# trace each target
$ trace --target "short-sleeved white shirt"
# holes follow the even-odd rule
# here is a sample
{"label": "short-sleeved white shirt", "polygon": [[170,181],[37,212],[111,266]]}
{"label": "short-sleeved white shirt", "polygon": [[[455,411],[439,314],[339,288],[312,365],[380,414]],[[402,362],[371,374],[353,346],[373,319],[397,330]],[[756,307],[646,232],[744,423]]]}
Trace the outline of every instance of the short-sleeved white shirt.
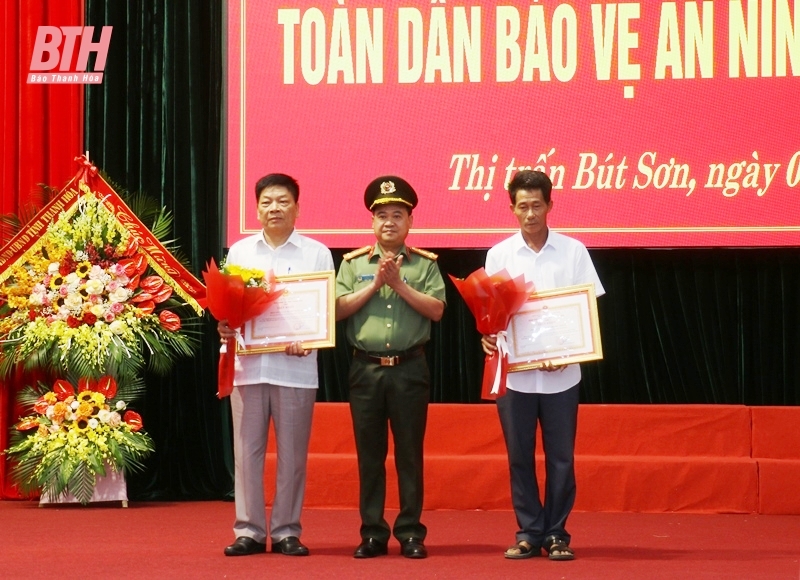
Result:
{"label": "short-sleeved white shirt", "polygon": [[[534,283],[536,292],[589,283],[594,283],[596,296],[600,296],[605,292],[596,272],[586,247],[579,241],[549,229],[547,240],[538,253],[525,244],[521,231],[494,246],[487,252],[485,269],[490,276],[504,269],[513,277],[524,275],[526,281]],[[565,367],[562,371],[548,372],[536,370],[516,372],[507,374],[507,388],[519,392],[549,394],[562,392],[577,384],[581,377],[580,367],[577,363]]]}
{"label": "short-sleeved white shirt", "polygon": [[[232,244],[225,263],[267,271],[272,270],[276,276],[335,270],[330,250],[320,242],[298,234],[295,229],[284,244],[274,249],[265,242],[263,231]],[[307,357],[291,356],[281,352],[276,353],[236,356],[234,386],[265,383],[283,386],[303,388],[318,388],[317,353],[314,349]]]}

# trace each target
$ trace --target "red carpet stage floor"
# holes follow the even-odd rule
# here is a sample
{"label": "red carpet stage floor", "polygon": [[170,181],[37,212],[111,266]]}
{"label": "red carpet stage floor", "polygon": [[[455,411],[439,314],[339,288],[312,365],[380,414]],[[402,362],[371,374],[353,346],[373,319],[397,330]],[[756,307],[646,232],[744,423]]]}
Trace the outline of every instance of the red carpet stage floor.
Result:
{"label": "red carpet stage floor", "polygon": [[425,511],[430,558],[416,562],[402,558],[396,541],[390,545],[390,555],[372,560],[354,560],[351,555],[358,540],[358,515],[355,510],[313,509],[305,510],[303,540],[311,548],[311,557],[295,558],[274,554],[227,558],[221,551],[232,539],[233,503],[224,502],[132,503],[128,509],[97,504],[84,508],[72,505],[39,507],[35,501],[0,501],[0,577],[7,579],[31,579],[64,576],[80,578],[306,578],[435,578],[452,579],[485,578],[648,579],[703,578],[800,579],[800,516],[751,514],[664,514],[576,512],[571,516],[570,527],[577,556],[574,562],[552,562],[544,558],[514,561],[503,559],[502,550],[513,541],[514,519],[511,511]]}

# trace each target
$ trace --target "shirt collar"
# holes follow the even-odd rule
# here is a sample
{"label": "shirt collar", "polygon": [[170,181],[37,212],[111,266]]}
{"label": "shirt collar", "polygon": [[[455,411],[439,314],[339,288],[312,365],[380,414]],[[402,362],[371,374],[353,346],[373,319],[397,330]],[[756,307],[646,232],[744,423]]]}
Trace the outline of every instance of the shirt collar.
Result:
{"label": "shirt collar", "polygon": [[[525,250],[536,253],[534,250],[527,245],[521,231],[518,231],[514,236],[514,249],[518,252],[524,249]],[[554,241],[553,231],[548,227],[548,236],[539,253],[543,252],[547,247],[555,248]]]}
{"label": "shirt collar", "polygon": [[[302,238],[295,228],[292,232],[283,245],[273,249],[275,250],[282,248],[289,244],[291,244],[297,247],[301,247],[302,242]],[[272,248],[266,241],[263,230],[256,237],[256,244],[262,244],[268,248],[272,249]]]}
{"label": "shirt collar", "polygon": [[[376,242],[373,246],[368,255],[368,261],[372,261],[372,258],[376,256],[379,258],[383,256],[383,252],[379,244]],[[407,248],[404,244],[397,255],[404,255],[404,263],[410,263],[410,254],[407,249]]]}

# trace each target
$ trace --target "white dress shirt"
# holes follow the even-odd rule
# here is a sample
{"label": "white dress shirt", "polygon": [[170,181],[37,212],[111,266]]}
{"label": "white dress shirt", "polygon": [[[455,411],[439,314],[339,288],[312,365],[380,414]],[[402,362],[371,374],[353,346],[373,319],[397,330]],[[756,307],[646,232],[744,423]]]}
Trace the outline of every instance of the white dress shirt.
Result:
{"label": "white dress shirt", "polygon": [[[527,282],[534,282],[535,291],[542,291],[589,283],[594,283],[596,296],[601,296],[605,292],[596,272],[586,247],[579,241],[549,229],[546,242],[538,253],[528,246],[520,231],[492,247],[487,253],[485,270],[490,276],[504,269],[513,277],[524,275]],[[549,394],[562,392],[577,384],[581,379],[580,364],[565,365],[562,370],[550,372],[535,370],[508,373],[506,387],[517,392]]]}
{"label": "white dress shirt", "polygon": [[[263,231],[232,244],[225,263],[267,271],[272,270],[276,276],[335,270],[330,250],[320,242],[298,234],[295,229],[283,245],[273,248],[265,242]],[[317,351],[313,350],[307,357],[290,356],[282,352],[264,354],[240,355],[236,357],[234,386],[264,383],[282,386],[305,388],[318,388]]]}

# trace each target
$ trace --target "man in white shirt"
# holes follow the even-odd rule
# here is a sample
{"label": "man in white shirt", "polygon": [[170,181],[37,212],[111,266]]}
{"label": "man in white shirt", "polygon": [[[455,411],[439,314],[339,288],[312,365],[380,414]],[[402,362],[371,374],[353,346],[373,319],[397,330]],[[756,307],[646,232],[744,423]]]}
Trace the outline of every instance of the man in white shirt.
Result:
{"label": "man in white shirt", "polygon": [[[512,499],[519,529],[516,534],[516,543],[506,550],[505,558],[516,559],[539,556],[543,547],[551,560],[573,560],[575,555],[569,546],[571,538],[566,529],[566,521],[575,501],[574,450],[581,374],[579,365],[554,366],[549,362],[543,369],[508,373],[506,394],[496,401],[506,443],[510,466]],[[540,291],[593,282],[598,297],[605,292],[587,250],[579,241],[550,230],[547,225],[547,216],[553,206],[551,198],[552,182],[545,173],[527,170],[518,172],[508,185],[512,211],[519,222],[520,231],[491,248],[487,254],[485,269],[490,276],[505,268],[513,278],[522,274]],[[541,504],[535,471],[534,452],[537,421],[541,426],[546,465],[545,503]],[[482,341],[483,350],[490,355],[497,351],[495,336],[483,335]]]}
{"label": "man in white shirt", "polygon": [[[237,357],[231,402],[234,430],[236,520],[234,526],[235,542],[224,549],[225,556],[240,556],[266,552],[266,538],[268,531],[272,541],[272,551],[295,556],[308,556],[308,548],[300,542],[301,529],[300,518],[305,489],[307,456],[313,410],[318,386],[317,353],[296,342],[287,346],[284,352]],[[225,263],[284,275],[334,270],[331,252],[320,243],[297,233],[294,228],[299,212],[299,189],[296,181],[287,174],[270,174],[260,179],[255,186],[258,216],[263,231],[232,244]],[[277,443],[277,479],[269,530],[266,526],[263,473],[270,417],[274,424]],[[224,321],[219,321],[218,329],[223,343],[237,332]]]}

